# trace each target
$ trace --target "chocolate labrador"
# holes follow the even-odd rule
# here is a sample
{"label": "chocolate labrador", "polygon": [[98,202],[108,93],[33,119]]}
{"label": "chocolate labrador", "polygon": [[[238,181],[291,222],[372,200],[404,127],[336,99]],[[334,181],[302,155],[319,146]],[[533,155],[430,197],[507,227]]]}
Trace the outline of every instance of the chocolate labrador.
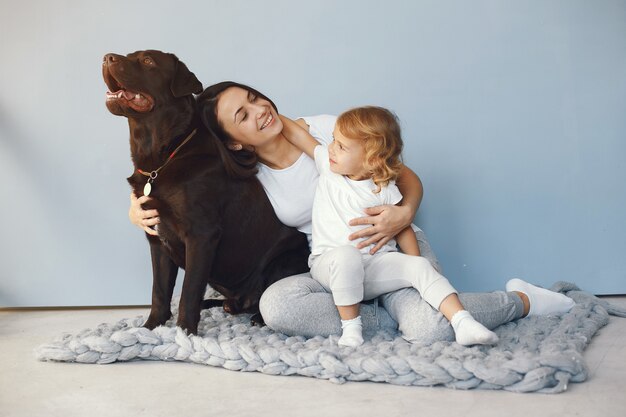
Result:
{"label": "chocolate labrador", "polygon": [[175,55],[147,49],[126,55],[106,54],[103,61],[103,78],[109,90],[106,95],[106,106],[111,113],[129,118],[131,157],[136,171],[127,179],[137,196],[148,195],[155,198],[145,208],[159,209],[161,221],[158,227],[159,237],[146,234],[150,245],[153,271],[153,283],[151,312],[144,326],[151,329],[165,323],[171,316],[170,303],[179,266],[185,269],[177,326],[196,334],[206,286],[210,285],[226,297],[225,308],[232,313],[258,312],[258,302],[263,291],[276,280],[307,270],[308,247],[306,237],[301,233],[280,223],[261,185],[255,177],[248,179],[234,179],[227,174],[217,146],[223,146],[200,121],[194,96],[202,91],[202,86],[194,74]]}

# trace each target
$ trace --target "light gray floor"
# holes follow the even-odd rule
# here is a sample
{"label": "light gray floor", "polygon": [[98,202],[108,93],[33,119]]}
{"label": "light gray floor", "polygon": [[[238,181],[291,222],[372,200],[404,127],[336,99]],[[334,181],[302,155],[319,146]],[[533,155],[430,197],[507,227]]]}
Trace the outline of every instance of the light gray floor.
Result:
{"label": "light gray floor", "polygon": [[[445,388],[402,387],[366,382],[336,385],[324,380],[294,376],[287,377],[229,371],[224,369],[185,363],[141,362],[95,365],[38,362],[34,358],[33,349],[65,331],[75,332],[101,323],[144,314],[144,309],[107,310],[0,312],[0,417],[26,416],[30,417],[165,416],[317,416],[403,416],[414,415],[438,417],[459,416],[522,416],[526,417],[547,416],[622,417],[626,415],[626,319],[612,317],[609,325],[602,329],[585,352],[589,375],[587,382],[570,385],[567,392],[558,395],[516,394],[499,391],[457,391]],[[626,297],[616,297],[610,300],[626,307]]]}

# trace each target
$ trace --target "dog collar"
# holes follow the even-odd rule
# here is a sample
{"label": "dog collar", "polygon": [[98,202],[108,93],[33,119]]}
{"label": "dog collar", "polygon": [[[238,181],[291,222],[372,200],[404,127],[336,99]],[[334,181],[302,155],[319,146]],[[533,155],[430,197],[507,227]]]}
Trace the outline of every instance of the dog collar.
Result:
{"label": "dog collar", "polygon": [[195,135],[197,129],[194,129],[185,139],[170,155],[164,164],[155,170],[150,172],[147,172],[137,168],[137,172],[144,176],[149,177],[144,187],[144,195],[149,196],[151,192],[152,188],[152,184],[157,177],[160,170],[164,168],[173,158],[178,151]]}

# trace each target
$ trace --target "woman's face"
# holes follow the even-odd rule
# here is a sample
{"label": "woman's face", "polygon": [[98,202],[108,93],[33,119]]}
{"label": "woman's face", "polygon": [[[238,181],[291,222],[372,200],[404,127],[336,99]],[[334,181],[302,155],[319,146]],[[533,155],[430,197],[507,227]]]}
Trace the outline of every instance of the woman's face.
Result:
{"label": "woman's face", "polygon": [[217,120],[223,128],[233,138],[234,142],[226,145],[233,150],[236,145],[260,147],[268,143],[282,132],[283,126],[281,121],[270,102],[244,89],[237,87],[230,87],[220,94],[217,105]]}

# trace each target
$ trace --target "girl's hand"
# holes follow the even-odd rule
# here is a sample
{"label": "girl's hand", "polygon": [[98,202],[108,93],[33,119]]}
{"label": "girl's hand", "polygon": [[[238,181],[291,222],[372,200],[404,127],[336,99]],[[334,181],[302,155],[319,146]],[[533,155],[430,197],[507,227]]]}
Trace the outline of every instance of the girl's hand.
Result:
{"label": "girl's hand", "polygon": [[370,250],[370,254],[374,254],[390,240],[394,238],[398,233],[411,224],[413,217],[413,211],[409,206],[383,205],[364,209],[367,216],[353,219],[348,223],[352,226],[361,225],[372,225],[363,229],[351,234],[348,239],[352,240],[366,238],[357,245],[358,249],[374,244],[375,246]]}
{"label": "girl's hand", "polygon": [[158,217],[158,213],[157,209],[145,210],[141,206],[152,199],[150,197],[144,196],[137,198],[133,192],[130,193],[130,206],[128,214],[130,221],[135,225],[143,230],[150,235],[157,236],[158,232],[150,227],[160,223],[160,218]]}

